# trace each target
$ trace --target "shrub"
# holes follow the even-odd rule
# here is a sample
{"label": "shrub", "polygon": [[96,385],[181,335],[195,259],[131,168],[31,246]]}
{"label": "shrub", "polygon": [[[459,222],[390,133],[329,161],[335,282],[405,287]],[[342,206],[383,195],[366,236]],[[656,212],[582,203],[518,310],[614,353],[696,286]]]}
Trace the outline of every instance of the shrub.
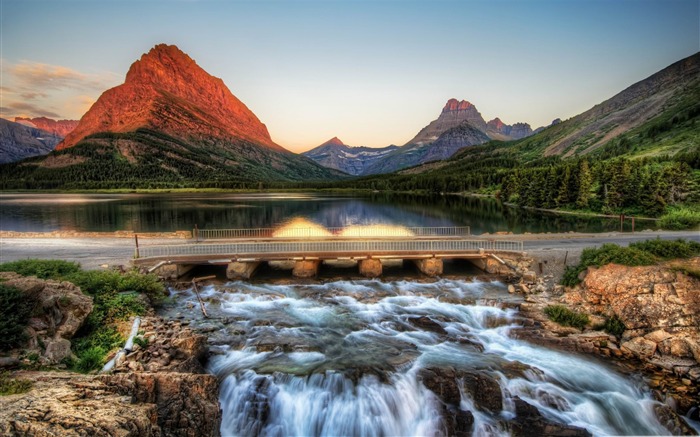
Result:
{"label": "shrub", "polygon": [[671,230],[680,230],[697,228],[700,224],[700,211],[692,209],[683,208],[672,210],[661,217],[658,223],[661,228]]}
{"label": "shrub", "polygon": [[88,335],[75,339],[74,344],[74,349],[77,359],[69,364],[73,370],[84,373],[99,369],[105,363],[105,357],[110,351],[122,346],[125,340],[115,327],[104,324],[96,328],[90,329]]}
{"label": "shrub", "polygon": [[21,292],[19,289],[0,283],[0,350],[8,350],[21,345],[27,340],[25,330],[35,303],[33,299]]}
{"label": "shrub", "polygon": [[79,356],[72,369],[82,373],[88,373],[92,371],[100,369],[103,366],[105,357],[107,351],[101,347],[97,346],[85,350]]}
{"label": "shrub", "polygon": [[662,240],[658,238],[630,244],[631,248],[639,249],[664,259],[687,258],[698,255],[700,255],[700,243],[681,239],[673,240]]}
{"label": "shrub", "polygon": [[150,274],[141,274],[134,271],[130,271],[120,277],[119,286],[119,291],[132,291],[145,294],[153,304],[159,304],[165,299],[166,295],[165,288],[156,275]]}
{"label": "shrub", "polygon": [[620,338],[626,329],[626,327],[622,321],[616,314],[611,317],[607,318],[603,326],[604,331],[619,338]]}
{"label": "shrub", "polygon": [[77,263],[60,260],[51,260],[28,259],[17,261],[4,263],[0,264],[0,271],[5,272],[15,272],[23,276],[35,276],[41,279],[60,279],[76,273],[80,271],[80,267]]}
{"label": "shrub", "polygon": [[563,326],[571,326],[582,330],[590,321],[588,315],[572,311],[562,305],[550,305],[544,308],[544,312],[551,320]]}
{"label": "shrub", "polygon": [[650,265],[656,263],[656,258],[652,254],[634,247],[623,247],[613,244],[605,244],[599,248],[588,248],[583,250],[580,263],[576,266],[566,268],[561,284],[568,286],[573,286],[579,283],[578,275],[590,266],[601,266],[612,263],[630,266]]}
{"label": "shrub", "polygon": [[22,379],[12,378],[10,377],[10,373],[6,371],[0,373],[0,396],[5,396],[9,395],[25,393],[31,389],[33,385],[32,381]]}

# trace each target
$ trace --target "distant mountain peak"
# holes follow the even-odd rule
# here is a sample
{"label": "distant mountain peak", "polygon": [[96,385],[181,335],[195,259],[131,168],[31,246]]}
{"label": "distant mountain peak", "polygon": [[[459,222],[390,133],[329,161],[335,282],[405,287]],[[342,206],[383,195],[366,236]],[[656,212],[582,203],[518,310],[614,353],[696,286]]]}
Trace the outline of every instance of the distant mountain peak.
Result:
{"label": "distant mountain peak", "polygon": [[473,104],[466,100],[459,101],[454,98],[450,98],[447,102],[442,111],[443,113],[447,112],[468,110],[472,108],[475,108]]}
{"label": "distant mountain peak", "polygon": [[78,120],[55,120],[45,117],[30,118],[26,117],[15,117],[14,121],[21,124],[43,130],[64,138],[69,133],[78,125]]}
{"label": "distant mountain peak", "polygon": [[488,128],[500,131],[505,125],[506,127],[505,123],[499,118],[497,117],[487,122],[487,126]]}
{"label": "distant mountain peak", "polygon": [[338,137],[334,137],[329,140],[325,142],[318,147],[321,147],[330,145],[341,146],[345,146],[345,145]]}
{"label": "distant mountain peak", "polygon": [[266,127],[249,108],[234,96],[221,79],[210,75],[191,58],[174,45],[158,44],[130,66],[123,84],[105,91],[80,121],[78,125],[56,149],[70,148],[89,135],[102,132],[124,133],[146,128],[161,131],[180,138],[212,138],[226,140],[243,140],[278,151],[287,151],[272,141]]}

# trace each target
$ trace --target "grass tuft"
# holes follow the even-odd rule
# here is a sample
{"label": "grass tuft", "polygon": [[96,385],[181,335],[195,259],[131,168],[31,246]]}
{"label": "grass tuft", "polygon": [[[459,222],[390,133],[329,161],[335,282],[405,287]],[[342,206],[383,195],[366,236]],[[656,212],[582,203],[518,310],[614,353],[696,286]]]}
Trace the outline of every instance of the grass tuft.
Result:
{"label": "grass tuft", "polygon": [[33,382],[28,380],[13,378],[10,377],[10,372],[5,371],[0,373],[0,396],[5,396],[24,393],[30,390],[33,386]]}
{"label": "grass tuft", "polygon": [[590,322],[588,315],[581,313],[575,312],[562,305],[550,305],[544,308],[544,312],[551,320],[563,326],[569,326],[582,329]]}

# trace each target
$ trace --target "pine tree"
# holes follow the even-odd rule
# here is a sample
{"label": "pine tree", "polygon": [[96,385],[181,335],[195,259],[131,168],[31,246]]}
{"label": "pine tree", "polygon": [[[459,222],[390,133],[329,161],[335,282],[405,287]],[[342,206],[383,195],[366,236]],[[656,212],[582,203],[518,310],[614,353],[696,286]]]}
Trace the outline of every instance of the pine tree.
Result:
{"label": "pine tree", "polygon": [[571,202],[571,196],[569,191],[572,177],[571,176],[571,169],[569,165],[566,165],[558,188],[558,192],[555,201],[556,206],[559,207],[567,205]]}
{"label": "pine tree", "polygon": [[583,209],[589,207],[590,191],[592,184],[592,177],[588,162],[585,158],[579,163],[579,168],[577,181],[578,183],[577,189],[576,206]]}

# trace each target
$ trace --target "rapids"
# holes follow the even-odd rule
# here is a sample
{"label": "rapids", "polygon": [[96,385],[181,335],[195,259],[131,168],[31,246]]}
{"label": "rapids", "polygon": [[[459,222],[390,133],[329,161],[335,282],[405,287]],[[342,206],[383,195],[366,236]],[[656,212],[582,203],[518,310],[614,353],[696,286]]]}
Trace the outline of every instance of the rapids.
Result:
{"label": "rapids", "polygon": [[[223,411],[222,435],[327,436],[352,435],[370,436],[445,435],[445,407],[437,395],[422,383],[421,369],[448,368],[487,375],[499,384],[502,400],[499,412],[481,406],[460,379],[457,409],[471,412],[473,435],[510,435],[516,400],[535,407],[546,421],[587,429],[592,435],[654,435],[670,433],[657,419],[654,409],[657,405],[641,382],[622,375],[594,360],[533,345],[510,337],[508,333],[518,328],[518,312],[499,302],[511,299],[502,283],[442,279],[431,283],[368,280],[331,282],[323,284],[269,285],[232,282],[219,287],[207,286],[201,292],[213,319],[196,321],[207,332],[214,353],[208,369],[222,380],[220,400]],[[196,303],[192,290],[178,292],[177,299],[192,306]]]}

